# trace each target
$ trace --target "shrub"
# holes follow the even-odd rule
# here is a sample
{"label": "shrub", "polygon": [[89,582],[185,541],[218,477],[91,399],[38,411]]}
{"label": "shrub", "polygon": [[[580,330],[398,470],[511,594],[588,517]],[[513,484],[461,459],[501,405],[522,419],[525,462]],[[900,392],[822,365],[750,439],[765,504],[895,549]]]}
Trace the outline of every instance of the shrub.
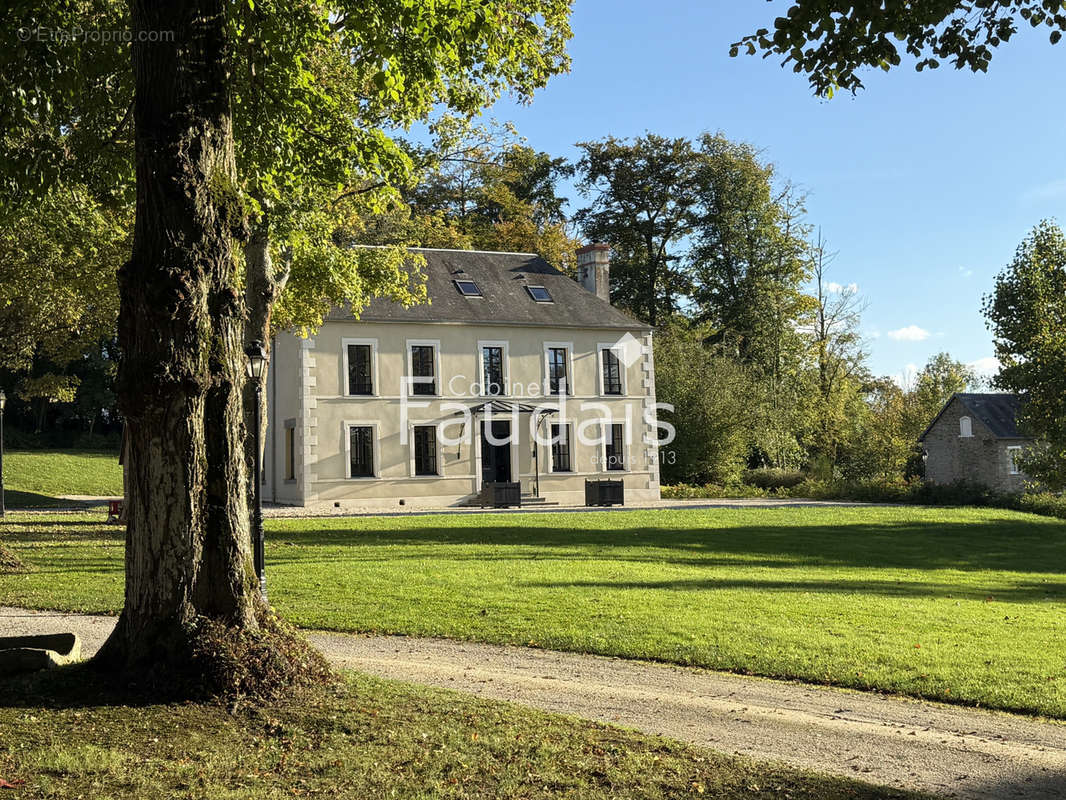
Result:
{"label": "shrub", "polygon": [[681,484],[662,487],[662,498],[667,499],[704,499],[772,497],[784,497],[798,499],[927,505],[938,506],[970,506],[1003,508],[1066,519],[1066,496],[1049,493],[1010,493],[991,489],[983,485],[963,482],[947,485],[928,484],[918,480],[889,482],[877,481],[824,481],[806,476],[801,482],[773,489],[766,489],[751,485],[721,486],[712,484],[700,485]]}
{"label": "shrub", "polygon": [[768,492],[759,488],[742,484],[737,484],[726,486],[711,484],[696,485],[682,483],[671,485],[662,485],[661,490],[662,499],[712,499],[735,498],[754,498],[767,496]]}
{"label": "shrub", "polygon": [[792,488],[804,482],[807,476],[799,470],[790,470],[779,468],[760,468],[745,471],[744,482],[749,485],[762,489],[773,490]]}

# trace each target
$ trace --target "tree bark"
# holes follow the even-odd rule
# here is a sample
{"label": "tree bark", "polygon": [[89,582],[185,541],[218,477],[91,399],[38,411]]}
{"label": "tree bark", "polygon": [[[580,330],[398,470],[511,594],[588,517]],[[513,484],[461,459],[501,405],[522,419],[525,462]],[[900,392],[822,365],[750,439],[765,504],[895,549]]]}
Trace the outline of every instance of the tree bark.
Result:
{"label": "tree bark", "polygon": [[[119,403],[127,425],[127,511],[125,604],[120,620],[99,657],[102,664],[125,670],[182,670],[188,666],[198,617],[207,616],[238,628],[256,626],[258,594],[252,565],[245,496],[246,474],[243,452],[243,309],[233,286],[233,240],[243,224],[235,178],[224,0],[132,0],[137,192],[133,255],[119,272],[121,358],[118,385]],[[159,41],[139,41],[141,31],[173,32]]]}
{"label": "tree bark", "polygon": [[[271,342],[271,315],[274,304],[287,283],[291,268],[291,254],[285,253],[280,264],[275,264],[270,251],[271,244],[269,219],[264,216],[254,228],[245,247],[245,302],[247,313],[245,344],[249,345],[254,341],[261,341],[267,353],[268,365],[272,359]],[[248,381],[244,391],[244,424],[249,431],[254,427],[254,405],[257,401],[255,384]],[[247,437],[244,454],[250,480],[254,480],[255,437]],[[268,415],[266,411],[267,396],[264,391],[262,401],[264,405],[260,420],[260,442],[265,446]],[[250,513],[254,497],[250,485],[247,494]]]}

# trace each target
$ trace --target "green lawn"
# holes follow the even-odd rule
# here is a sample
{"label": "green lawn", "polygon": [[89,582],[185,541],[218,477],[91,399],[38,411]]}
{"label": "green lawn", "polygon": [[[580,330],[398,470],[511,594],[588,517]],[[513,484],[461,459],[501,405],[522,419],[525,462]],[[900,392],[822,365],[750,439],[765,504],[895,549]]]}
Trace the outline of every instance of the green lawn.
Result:
{"label": "green lawn", "polygon": [[97,678],[69,668],[28,682],[0,683],[0,777],[18,786],[12,798],[108,798],[128,800],[147,798],[227,798],[231,800],[270,800],[295,797],[424,799],[439,798],[576,798],[580,800],[642,800],[707,796],[727,800],[788,798],[874,800],[917,797],[905,792],[763,764],[684,746],[667,740],[496,702],[353,675],[345,687],[328,693],[292,696],[283,702],[233,714],[216,705],[140,703],[106,695]]}
{"label": "green lawn", "polygon": [[6,504],[9,508],[52,506],[57,504],[55,498],[65,495],[122,496],[122,472],[116,452],[100,452],[12,451],[4,453],[4,480],[6,492]]}
{"label": "green lawn", "polygon": [[[1066,524],[1058,520],[999,509],[845,508],[670,510],[597,513],[458,515],[271,521],[268,530],[268,579],[272,602],[290,621],[307,628],[442,636],[634,657],[901,693],[1066,718]],[[54,517],[14,520],[7,538],[20,558],[38,569],[28,574],[0,576],[0,603],[103,612],[118,611],[122,596],[121,530],[102,527],[95,516],[75,518],[58,528]]]}

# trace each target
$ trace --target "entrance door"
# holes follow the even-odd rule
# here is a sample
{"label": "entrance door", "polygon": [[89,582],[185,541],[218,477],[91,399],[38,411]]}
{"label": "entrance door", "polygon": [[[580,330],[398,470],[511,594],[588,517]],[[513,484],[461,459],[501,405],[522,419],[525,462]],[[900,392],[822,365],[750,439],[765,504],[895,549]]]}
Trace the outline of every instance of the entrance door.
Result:
{"label": "entrance door", "polygon": [[[481,438],[482,484],[492,482],[508,482],[512,481],[511,472],[511,456],[510,437],[511,423],[507,421],[482,421]],[[490,442],[489,437],[490,424],[493,438],[498,442],[507,442],[502,444],[494,444]]]}

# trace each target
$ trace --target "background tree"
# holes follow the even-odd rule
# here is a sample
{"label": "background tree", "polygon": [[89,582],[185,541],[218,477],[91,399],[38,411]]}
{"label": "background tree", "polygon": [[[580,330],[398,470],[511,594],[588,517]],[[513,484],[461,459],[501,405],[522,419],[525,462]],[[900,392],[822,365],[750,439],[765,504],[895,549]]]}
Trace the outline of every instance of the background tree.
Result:
{"label": "background tree", "polygon": [[683,138],[671,139],[649,133],[632,141],[610,137],[597,141],[577,143],[582,155],[576,166],[579,190],[593,202],[576,213],[575,219],[587,240],[610,242],[612,249],[612,301],[653,325],[675,312],[690,287],[678,247],[692,231],[697,184],[697,158],[690,141]]}
{"label": "background tree", "polygon": [[116,212],[95,201],[83,187],[56,185],[34,207],[0,207],[0,254],[0,369],[21,372],[29,369],[36,358],[44,358],[62,367],[113,333],[119,309],[115,274],[129,248],[128,226],[131,219],[123,209]]}
{"label": "background tree", "polygon": [[858,405],[862,381],[866,379],[865,359],[859,327],[864,304],[854,286],[842,286],[829,280],[829,266],[835,255],[827,252],[825,241],[819,238],[814,248],[813,277],[816,305],[812,324],[808,332],[814,361],[813,370],[814,395],[812,428],[809,443],[812,461],[826,478],[832,475],[840,448],[856,425],[852,410]]}
{"label": "background tree", "polygon": [[914,378],[913,385],[907,393],[906,428],[908,435],[916,439],[955,393],[965,392],[977,388],[978,378],[973,368],[962,362],[955,360],[945,351],[931,357]]}
{"label": "background tree", "polygon": [[578,243],[570,233],[564,209],[567,199],[558,194],[560,181],[574,172],[563,158],[555,158],[526,146],[512,125],[475,125],[467,119],[445,117],[432,127],[435,135],[432,147],[419,148],[413,160],[422,166],[414,186],[403,194],[409,213],[398,232],[418,233],[425,238],[412,240],[413,245],[440,246],[440,224],[452,229],[450,240],[473,249],[537,253],[559,269],[570,269]]}
{"label": "background tree", "polygon": [[677,482],[731,484],[738,482],[747,461],[751,436],[751,418],[748,413],[753,387],[748,370],[734,360],[716,355],[715,349],[706,344],[707,328],[691,324],[679,317],[668,321],[657,331],[654,341],[654,355],[656,366],[656,400],[673,405],[673,412],[662,413],[662,419],[675,426],[677,433],[673,443],[659,451],[661,479],[664,483]]}
{"label": "background tree", "polygon": [[1023,396],[1024,404],[1018,420],[1023,431],[1042,440],[1042,446],[1023,455],[1022,465],[1027,474],[1055,490],[1066,488],[1066,237],[1056,224],[1046,220],[1035,227],[1018,248],[1011,264],[997,276],[993,292],[985,298],[984,312],[993,335],[996,353],[1001,365],[995,384]]}
{"label": "background tree", "polygon": [[765,56],[782,55],[782,65],[792,64],[794,71],[806,73],[816,94],[831,95],[838,86],[854,92],[863,86],[858,74],[862,69],[875,67],[886,70],[901,63],[903,53],[915,59],[916,70],[938,67],[943,60],[961,69],[984,72],[988,68],[994,49],[1012,39],[1020,23],[1048,30],[1050,43],[1059,43],[1066,28],[1066,14],[1060,0],[958,0],[903,2],[824,0],[794,0],[785,15],[775,19],[772,32],[765,27],[733,44],[730,51],[734,57],[742,50],[752,55],[761,50]]}

